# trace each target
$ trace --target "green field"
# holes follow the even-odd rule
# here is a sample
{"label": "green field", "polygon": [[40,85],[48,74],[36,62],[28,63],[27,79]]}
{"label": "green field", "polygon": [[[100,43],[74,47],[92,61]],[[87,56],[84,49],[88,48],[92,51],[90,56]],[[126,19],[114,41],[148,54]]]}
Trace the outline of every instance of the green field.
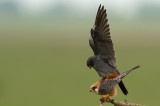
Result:
{"label": "green field", "polygon": [[[99,96],[89,92],[90,85],[91,85],[100,78],[94,70],[89,70],[86,65],[86,61],[89,56],[93,55],[92,51],[88,44],[88,40],[89,34],[94,18],[92,20],[84,21],[83,19],[69,20],[63,22],[51,20],[29,20],[29,19],[18,21],[20,20],[14,20],[1,22],[0,29],[0,106],[76,106],[99,106]],[[111,35],[116,50],[117,60],[117,65],[120,71],[122,72],[138,65],[142,66],[140,68],[134,71],[125,78],[124,82],[129,92],[128,96],[123,95],[118,86],[117,85],[118,95],[114,99],[121,101],[127,100],[129,102],[133,102],[147,105],[148,106],[158,106],[160,95],[159,88],[160,90],[159,76],[160,72],[159,68],[160,56],[160,35],[159,24],[155,22],[143,22],[139,21],[133,22],[118,21],[110,20]],[[113,106],[106,103],[105,106]]]}

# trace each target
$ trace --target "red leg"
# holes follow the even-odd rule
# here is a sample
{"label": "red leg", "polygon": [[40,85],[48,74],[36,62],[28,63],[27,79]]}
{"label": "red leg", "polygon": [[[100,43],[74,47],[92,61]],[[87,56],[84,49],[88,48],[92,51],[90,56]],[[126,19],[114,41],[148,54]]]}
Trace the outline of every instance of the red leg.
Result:
{"label": "red leg", "polygon": [[105,96],[107,97],[101,97],[100,100],[102,102],[109,101],[110,100],[109,96]]}

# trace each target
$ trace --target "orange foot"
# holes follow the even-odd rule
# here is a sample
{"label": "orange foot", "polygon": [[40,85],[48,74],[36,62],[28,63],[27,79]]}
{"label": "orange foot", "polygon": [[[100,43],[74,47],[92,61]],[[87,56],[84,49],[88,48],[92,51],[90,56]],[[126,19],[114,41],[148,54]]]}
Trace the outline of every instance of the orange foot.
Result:
{"label": "orange foot", "polygon": [[100,100],[102,102],[108,101],[112,99],[108,98],[110,97],[108,96],[104,97],[101,97]]}

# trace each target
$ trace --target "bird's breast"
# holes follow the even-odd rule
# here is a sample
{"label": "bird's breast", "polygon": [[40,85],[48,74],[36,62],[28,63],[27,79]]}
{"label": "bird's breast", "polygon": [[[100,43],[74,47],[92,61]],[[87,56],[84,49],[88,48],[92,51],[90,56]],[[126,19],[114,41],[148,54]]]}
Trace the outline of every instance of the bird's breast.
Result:
{"label": "bird's breast", "polygon": [[113,70],[116,70],[114,68],[109,65],[107,64],[109,63],[106,63],[101,60],[97,60],[94,65],[93,68],[98,72],[102,72],[106,74],[113,72]]}

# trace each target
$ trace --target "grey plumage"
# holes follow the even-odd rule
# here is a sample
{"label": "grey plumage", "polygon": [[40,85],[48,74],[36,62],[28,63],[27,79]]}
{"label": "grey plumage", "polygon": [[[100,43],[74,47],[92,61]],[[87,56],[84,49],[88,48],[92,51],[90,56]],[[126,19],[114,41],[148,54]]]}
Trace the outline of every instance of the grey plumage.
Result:
{"label": "grey plumage", "polygon": [[[87,64],[87,65],[92,62],[93,63],[94,63],[92,67],[96,70],[100,77],[105,77],[105,75],[114,71],[115,70],[119,75],[119,72],[116,66],[116,61],[115,52],[112,41],[110,35],[110,31],[107,17],[106,10],[106,8],[104,11],[104,5],[101,9],[101,5],[100,5],[98,10],[94,26],[93,27],[91,30],[91,36],[89,38],[89,42],[90,46],[92,49],[94,53],[94,56],[92,56],[88,59]],[[90,59],[91,58],[93,59]]]}
{"label": "grey plumage", "polygon": [[98,91],[99,93],[103,93],[109,91],[114,88],[117,84],[121,82],[122,79],[132,71],[135,69],[140,67],[141,66],[137,66],[129,70],[124,72],[117,77],[112,79],[110,79],[106,81],[104,81],[102,80]]}
{"label": "grey plumage", "polygon": [[[94,53],[94,56],[89,57],[87,61],[87,66],[89,67],[93,67],[99,75],[101,77],[106,77],[104,76],[116,70],[117,74],[120,74],[116,65],[116,59],[114,47],[111,39],[109,26],[106,12],[106,8],[105,10],[103,5],[101,8],[101,4],[98,9],[98,11],[96,17],[95,23],[92,29],[91,30],[91,36],[89,38],[89,44],[92,49]],[[124,85],[122,81],[119,84],[120,87],[124,94],[127,95],[128,92]]]}

